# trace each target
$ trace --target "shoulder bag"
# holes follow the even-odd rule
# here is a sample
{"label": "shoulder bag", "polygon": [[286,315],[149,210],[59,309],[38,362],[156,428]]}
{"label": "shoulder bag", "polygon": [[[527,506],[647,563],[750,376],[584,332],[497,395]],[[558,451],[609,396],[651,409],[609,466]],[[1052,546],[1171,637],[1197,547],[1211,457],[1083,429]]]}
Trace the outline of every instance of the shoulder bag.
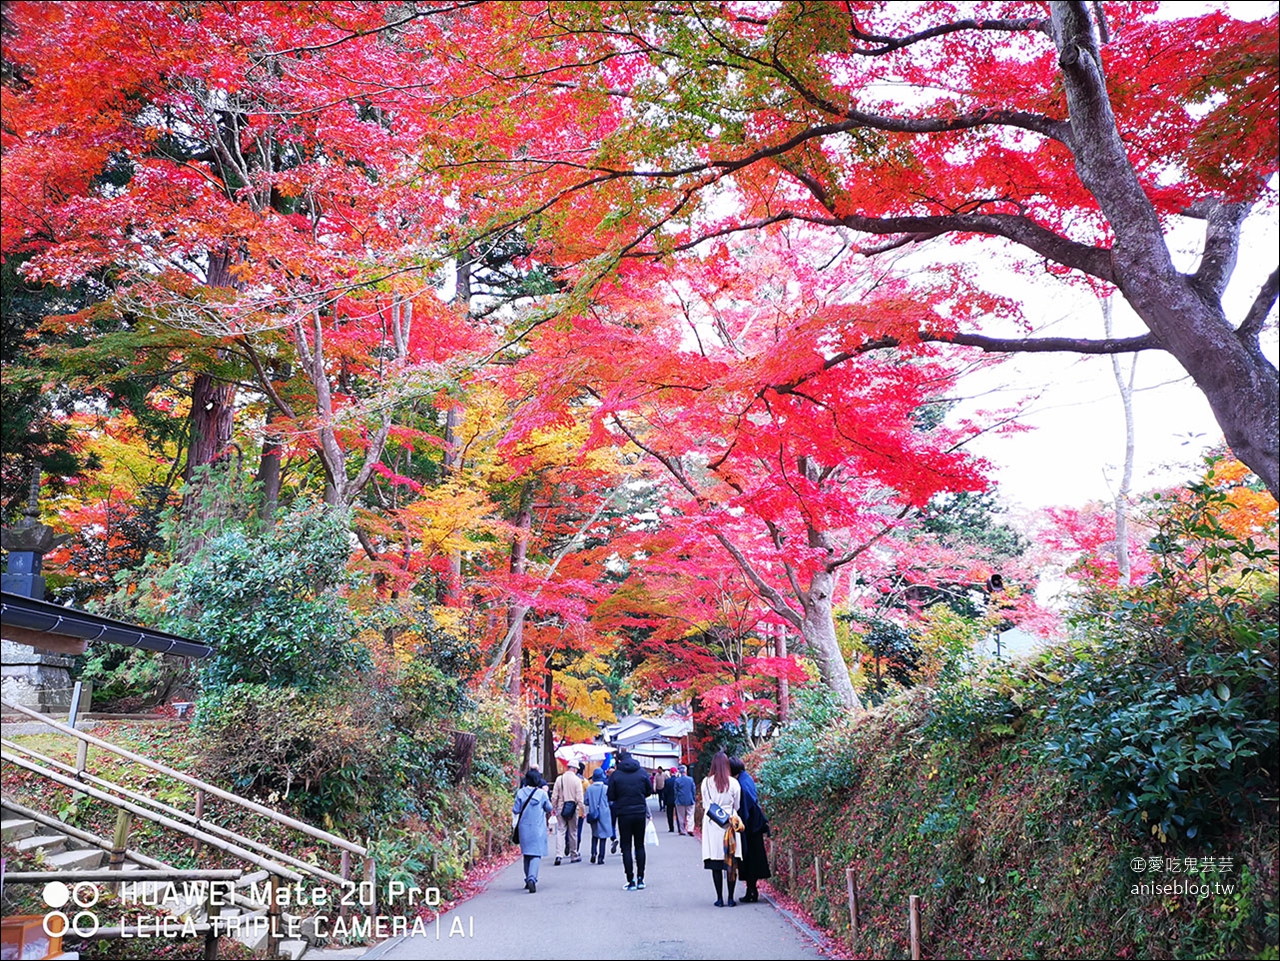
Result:
{"label": "shoulder bag", "polygon": [[525,809],[528,805],[532,798],[540,789],[534,788],[521,806],[512,829],[511,836],[511,844],[520,844],[519,831],[520,822]]}

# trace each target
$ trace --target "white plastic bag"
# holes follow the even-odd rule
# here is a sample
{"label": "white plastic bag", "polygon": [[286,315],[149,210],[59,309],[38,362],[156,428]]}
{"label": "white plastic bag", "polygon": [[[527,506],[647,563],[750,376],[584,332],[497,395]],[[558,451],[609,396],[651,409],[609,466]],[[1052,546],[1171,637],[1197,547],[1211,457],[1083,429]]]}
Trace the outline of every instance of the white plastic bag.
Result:
{"label": "white plastic bag", "polygon": [[645,836],[645,845],[657,847],[659,843],[657,831],[654,822],[652,818],[648,818],[646,823]]}

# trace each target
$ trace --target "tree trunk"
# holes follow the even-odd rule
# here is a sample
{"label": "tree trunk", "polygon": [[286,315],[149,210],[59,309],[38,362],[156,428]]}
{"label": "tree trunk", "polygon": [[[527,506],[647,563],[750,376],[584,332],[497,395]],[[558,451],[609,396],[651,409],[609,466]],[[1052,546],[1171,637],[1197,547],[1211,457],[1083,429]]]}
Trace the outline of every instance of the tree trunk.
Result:
{"label": "tree trunk", "polygon": [[1158,213],[1142,188],[1117,127],[1102,69],[1102,59],[1086,4],[1057,2],[1051,5],[1053,29],[1070,117],[1070,143],[1080,181],[1097,200],[1115,235],[1110,260],[1115,283],[1160,344],[1179,361],[1206,397],[1234,455],[1256,472],[1273,496],[1280,497],[1280,376],[1259,348],[1258,331],[1276,291],[1272,286],[1262,317],[1250,316],[1238,332],[1227,319],[1220,302],[1238,256],[1239,230],[1248,205],[1212,203],[1205,206],[1206,238],[1201,264],[1194,275],[1184,275],[1174,268]]}
{"label": "tree trunk", "polygon": [[[778,707],[777,716],[778,722],[784,724],[789,720],[790,706],[789,679],[781,676],[778,680]],[[787,655],[787,633],[784,625],[779,625],[776,629],[776,639],[775,652],[777,657],[784,659]]]}
{"label": "tree trunk", "polygon": [[[524,732],[520,716],[524,657],[523,638],[523,625],[530,606],[512,600],[508,610],[507,631],[508,645],[506,657],[508,673],[506,683],[508,695],[516,713],[512,726],[513,743],[517,752],[524,739]],[[509,569],[512,577],[522,578],[526,571],[528,542],[532,519],[532,482],[526,482],[522,487],[518,512],[514,523],[518,532],[513,542]]]}
{"label": "tree trunk", "polygon": [[281,480],[281,457],[282,447],[277,436],[268,434],[264,439],[261,458],[256,480],[261,487],[262,501],[260,508],[260,518],[269,524],[273,521],[278,504]]}
{"label": "tree trunk", "polygon": [[1256,472],[1273,496],[1280,498],[1280,378],[1256,345],[1246,345],[1238,339],[1219,306],[1208,304],[1186,284],[1162,296],[1154,296],[1140,277],[1146,272],[1141,264],[1131,263],[1138,258],[1116,256],[1122,291],[1141,317],[1187,371],[1205,395],[1234,455]]}
{"label": "tree trunk", "polygon": [[[1129,586],[1131,579],[1131,565],[1128,541],[1128,501],[1132,480],[1135,450],[1135,426],[1132,399],[1138,354],[1134,354],[1130,359],[1130,367],[1127,380],[1122,371],[1119,356],[1112,354],[1111,359],[1113,373],[1122,401],[1126,438],[1125,457],[1120,486],[1116,493],[1114,505],[1116,533],[1115,546],[1120,586]],[[1102,299],[1105,334],[1109,339],[1112,335],[1112,301],[1110,295]]]}
{"label": "tree trunk", "polygon": [[197,468],[213,463],[224,455],[232,436],[234,421],[235,385],[216,381],[211,375],[203,373],[196,376],[192,389],[191,428],[184,479],[190,484]]}
{"label": "tree trunk", "polygon": [[801,626],[801,632],[816,660],[823,680],[846,708],[855,711],[862,710],[861,702],[852,684],[847,664],[840,649],[834,622],[833,598],[834,574],[825,570],[814,573],[804,600],[804,614]]}
{"label": "tree trunk", "polygon": [[[523,622],[529,609],[528,605],[513,601],[508,609],[508,630],[509,642],[506,657],[508,667],[507,690],[513,702],[518,705],[521,691],[523,656]],[[512,576],[517,579],[523,577],[526,571],[528,542],[532,519],[532,482],[526,482],[522,487],[515,525],[518,532],[513,541],[509,569]]]}
{"label": "tree trunk", "polygon": [[[444,458],[442,468],[442,479],[447,479],[461,467],[461,456],[457,446],[457,430],[461,423],[463,413],[452,405],[446,413]],[[462,606],[462,556],[460,550],[452,550],[449,555],[449,572],[446,603],[452,606]]]}
{"label": "tree trunk", "polygon": [[553,674],[549,657],[546,662],[545,693],[545,705],[542,713],[543,725],[542,751],[543,755],[543,775],[553,781],[557,771],[555,753],[554,732],[552,726]]}

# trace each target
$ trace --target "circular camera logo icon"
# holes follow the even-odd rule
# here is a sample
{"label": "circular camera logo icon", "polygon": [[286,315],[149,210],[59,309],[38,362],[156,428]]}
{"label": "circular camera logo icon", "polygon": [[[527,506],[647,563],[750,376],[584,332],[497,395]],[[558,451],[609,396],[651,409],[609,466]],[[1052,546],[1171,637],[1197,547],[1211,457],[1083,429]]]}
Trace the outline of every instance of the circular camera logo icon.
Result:
{"label": "circular camera logo icon", "polygon": [[43,899],[50,908],[59,909],[66,905],[71,898],[71,889],[63,881],[50,881],[43,888]]}
{"label": "circular camera logo icon", "polygon": [[[61,881],[50,881],[43,888],[42,895],[45,902],[51,909],[44,917],[42,926],[46,935],[52,938],[62,935],[69,929],[81,937],[90,937],[98,931],[100,924],[95,912],[85,910],[96,905],[102,893],[97,883],[85,881],[79,882],[72,887]],[[61,909],[70,904],[82,909],[71,918]]]}

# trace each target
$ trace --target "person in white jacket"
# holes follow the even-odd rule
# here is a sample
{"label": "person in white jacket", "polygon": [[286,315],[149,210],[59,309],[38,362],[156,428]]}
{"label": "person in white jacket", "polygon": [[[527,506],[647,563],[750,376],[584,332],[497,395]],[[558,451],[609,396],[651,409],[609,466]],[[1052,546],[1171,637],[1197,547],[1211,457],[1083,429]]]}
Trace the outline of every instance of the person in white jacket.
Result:
{"label": "person in white jacket", "polygon": [[[733,826],[741,805],[741,786],[731,774],[727,754],[719,751],[713,758],[709,775],[702,781],[701,790],[704,814],[702,828],[702,850],[705,867],[713,872],[713,882],[717,896],[715,907],[726,906],[723,889],[725,871],[729,870],[728,906],[735,906],[734,891],[736,884],[736,869],[740,860],[741,838]],[[730,820],[726,825],[719,825],[711,816],[712,805],[717,805]]]}

